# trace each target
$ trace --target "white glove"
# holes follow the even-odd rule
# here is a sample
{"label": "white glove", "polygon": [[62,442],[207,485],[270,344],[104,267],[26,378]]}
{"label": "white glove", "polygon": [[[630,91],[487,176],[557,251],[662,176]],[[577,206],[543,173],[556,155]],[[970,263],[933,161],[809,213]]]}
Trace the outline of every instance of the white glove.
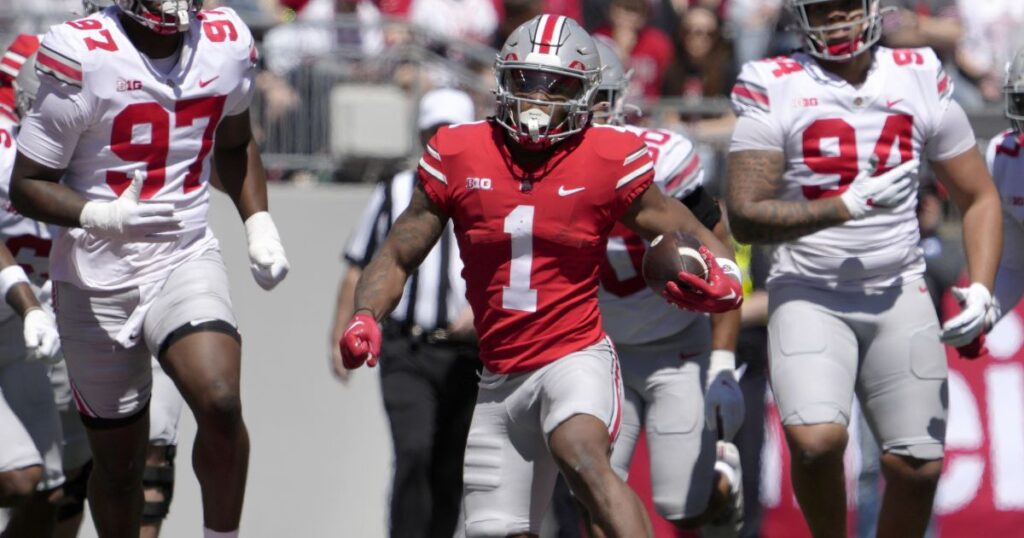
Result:
{"label": "white glove", "polygon": [[269,213],[264,211],[253,214],[245,221],[251,270],[255,280],[259,286],[266,290],[272,289],[286,277],[290,267],[276,227]]}
{"label": "white glove", "polygon": [[713,350],[710,358],[705,396],[705,419],[708,426],[712,431],[717,431],[719,418],[722,426],[721,439],[727,441],[731,441],[739,430],[744,420],[745,411],[743,395],[738,383],[735,373],[735,353],[725,350]]}
{"label": "white glove", "polygon": [[916,157],[901,164],[889,171],[878,176],[872,176],[874,165],[861,172],[840,197],[853,219],[859,219],[873,212],[897,207],[911,197],[915,191],[914,179],[918,174],[920,161]]}
{"label": "white glove", "polygon": [[991,293],[983,284],[975,283],[966,288],[953,287],[951,290],[963,309],[958,315],[946,321],[942,328],[941,341],[953,347],[959,347],[969,344],[983,332],[988,331],[999,317],[998,306],[993,300]]}
{"label": "white glove", "polygon": [[136,169],[132,182],[116,200],[109,202],[87,202],[83,208],[79,217],[81,227],[96,236],[126,239],[133,238],[155,237],[163,233],[179,231],[182,227],[182,222],[174,213],[174,205],[167,203],[140,203],[139,200],[144,180],[143,174]]}
{"label": "white glove", "polygon": [[63,358],[60,340],[54,316],[40,308],[32,308],[25,315],[23,321],[23,333],[29,359],[42,361],[45,365],[53,365],[59,363]]}

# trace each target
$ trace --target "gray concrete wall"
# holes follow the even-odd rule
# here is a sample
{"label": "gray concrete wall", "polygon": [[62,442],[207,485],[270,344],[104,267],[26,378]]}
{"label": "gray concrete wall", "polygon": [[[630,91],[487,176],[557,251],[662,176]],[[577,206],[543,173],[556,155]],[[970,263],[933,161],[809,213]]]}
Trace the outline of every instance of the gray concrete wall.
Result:
{"label": "gray concrete wall", "polygon": [[[392,456],[388,428],[379,395],[379,382],[376,370],[359,370],[346,387],[337,382],[328,369],[328,335],[342,263],[338,254],[369,198],[370,187],[283,186],[271,189],[271,210],[283,239],[292,269],[286,280],[273,292],[265,292],[255,284],[249,272],[244,230],[230,200],[218,193],[212,202],[211,223],[220,241],[232,284],[232,295],[243,338],[242,399],[252,447],[245,508],[241,528],[245,537],[337,537],[374,538],[386,536],[386,506]],[[196,425],[186,408],[181,424],[176,493],[163,537],[201,537],[202,519],[199,490],[191,465],[190,453]],[[91,522],[87,521],[80,536],[95,537]]]}

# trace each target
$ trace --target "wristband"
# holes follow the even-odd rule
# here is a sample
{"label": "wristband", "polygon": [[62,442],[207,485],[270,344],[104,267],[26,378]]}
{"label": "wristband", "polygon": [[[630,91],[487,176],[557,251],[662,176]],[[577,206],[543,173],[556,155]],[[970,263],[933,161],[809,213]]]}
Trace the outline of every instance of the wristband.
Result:
{"label": "wristband", "polygon": [[709,362],[709,372],[715,372],[723,370],[735,370],[735,353],[732,351],[721,349],[716,349],[711,352]]}
{"label": "wristband", "polygon": [[732,260],[726,258],[716,259],[716,260],[724,273],[736,281],[742,284],[742,272],[737,263]]}
{"label": "wristband", "polygon": [[0,270],[0,296],[6,301],[6,296],[12,287],[20,283],[31,284],[23,268],[19,265],[12,265]]}

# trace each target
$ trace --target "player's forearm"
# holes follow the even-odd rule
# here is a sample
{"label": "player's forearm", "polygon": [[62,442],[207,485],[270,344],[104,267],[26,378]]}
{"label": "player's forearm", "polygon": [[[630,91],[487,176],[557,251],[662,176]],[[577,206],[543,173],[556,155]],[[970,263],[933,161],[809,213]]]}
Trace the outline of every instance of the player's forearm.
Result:
{"label": "player's forearm", "polygon": [[46,180],[15,176],[12,179],[10,197],[12,203],[19,213],[30,219],[66,227],[81,227],[79,218],[87,200],[78,193],[63,185]]}
{"label": "player's forearm", "polygon": [[727,200],[727,207],[732,231],[737,240],[744,243],[777,243],[792,240],[846,222],[850,217],[845,205],[837,197],[812,201],[797,201],[765,200],[754,202]]}
{"label": "player's forearm", "polygon": [[217,176],[224,192],[231,198],[243,221],[247,220],[251,215],[268,209],[268,201],[265,172],[257,143],[250,139],[245,145],[238,147],[217,148],[214,152],[214,160]]}
{"label": "player's forearm", "polygon": [[26,279],[25,273],[17,267],[17,261],[7,247],[0,243],[0,273],[11,267],[20,276],[13,278],[5,272],[0,274],[0,281],[7,281],[3,286],[8,288],[4,298],[7,303],[21,318],[31,309],[40,307],[38,300]]}
{"label": "player's forearm", "polygon": [[994,289],[995,278],[1003,246],[1003,236],[1001,204],[997,191],[993,188],[977,195],[966,206],[961,208],[963,212],[963,240],[971,282],[983,283],[989,290]]}
{"label": "player's forearm", "polygon": [[735,351],[738,336],[741,324],[741,313],[740,308],[722,313],[711,314],[712,336],[711,342],[713,350],[722,350]]}
{"label": "player's forearm", "polygon": [[400,300],[409,273],[401,266],[390,251],[383,247],[362,272],[355,288],[353,312],[367,311],[373,315],[378,322],[386,318],[394,309]]}
{"label": "player's forearm", "polygon": [[346,271],[340,286],[336,303],[334,326],[332,337],[332,341],[336,342],[343,332],[355,310],[355,290],[362,273],[361,268],[354,266],[350,266]]}

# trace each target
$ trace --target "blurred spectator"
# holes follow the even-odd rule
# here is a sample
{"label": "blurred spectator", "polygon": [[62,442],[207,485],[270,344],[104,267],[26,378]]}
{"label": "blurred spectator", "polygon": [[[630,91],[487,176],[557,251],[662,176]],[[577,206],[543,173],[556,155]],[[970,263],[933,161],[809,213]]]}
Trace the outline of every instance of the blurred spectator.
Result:
{"label": "blurred spectator", "polygon": [[949,59],[963,36],[963,30],[955,0],[887,0],[884,5],[896,8],[896,12],[887,14],[883,20],[883,44],[893,48],[931,47],[944,58]]}
{"label": "blurred spectator", "polygon": [[499,50],[509,35],[520,25],[528,21],[534,17],[544,13],[542,0],[505,0],[503,5],[504,11],[504,16],[499,23],[498,29],[491,42],[491,47]]}
{"label": "blurred spectator", "polygon": [[729,32],[732,37],[735,60],[734,65],[737,69],[745,63],[768,56],[768,52],[782,8],[782,0],[730,0],[727,11]]}
{"label": "blurred spectator", "polygon": [[732,46],[723,35],[720,18],[712,11],[702,7],[688,9],[682,18],[674,41],[676,58],[665,74],[662,95],[698,99],[705,97],[716,97],[727,96],[735,79],[732,58]]}
{"label": "blurred spectator", "polygon": [[1005,66],[1014,51],[1024,44],[1024,1],[1020,0],[958,0],[958,4],[964,33],[956,54],[956,63],[962,73],[974,86],[958,88],[958,98],[965,107],[979,106],[1000,101],[1002,97],[1001,89]]}
{"label": "blurred spectator", "polygon": [[[311,0],[304,2],[293,0],[292,4],[298,7],[294,21],[282,24],[267,32],[263,45],[264,58],[267,68],[278,76],[284,76],[307,60],[321,58],[340,48],[355,50],[367,56],[377,54],[383,49],[384,39],[380,22],[380,13],[370,0]],[[349,17],[345,22],[336,22],[336,17]]]}
{"label": "blurred spectator", "polygon": [[498,15],[492,0],[413,0],[409,16],[410,21],[429,33],[436,34],[448,39],[472,41],[482,43],[489,43],[498,27]]}
{"label": "blurred spectator", "polygon": [[674,52],[671,40],[665,33],[650,25],[648,19],[649,7],[646,0],[612,0],[608,13],[609,24],[597,30],[594,34],[610,37],[614,43],[625,65],[633,71],[630,94],[647,97],[656,97],[660,95],[665,73],[673,61]]}

